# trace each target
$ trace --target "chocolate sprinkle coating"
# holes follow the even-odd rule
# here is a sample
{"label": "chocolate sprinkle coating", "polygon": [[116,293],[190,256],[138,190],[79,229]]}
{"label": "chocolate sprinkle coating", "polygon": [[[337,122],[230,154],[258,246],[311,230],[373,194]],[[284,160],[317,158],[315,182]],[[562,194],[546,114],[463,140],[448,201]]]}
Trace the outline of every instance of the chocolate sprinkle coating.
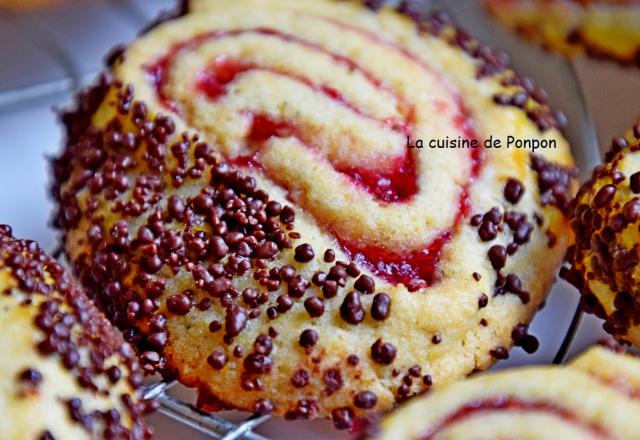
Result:
{"label": "chocolate sprinkle coating", "polygon": [[[26,427],[17,419],[0,431],[9,434],[14,429],[20,429],[20,435],[47,438],[64,438],[79,428],[89,438],[118,439],[122,438],[135,439],[151,438],[153,430],[144,423],[143,416],[156,408],[153,402],[141,400],[141,369],[132,349],[104,317],[97,310],[61,265],[46,255],[34,241],[14,239],[10,227],[0,224],[0,288],[2,292],[0,320],[11,320],[10,325],[19,331],[11,337],[33,342],[4,360],[5,372],[17,367],[12,386],[4,390],[2,398],[7,405],[15,405],[22,410],[38,412],[44,406],[52,409],[51,414],[57,414],[56,405],[66,407],[70,415],[69,419],[53,423],[48,414],[40,414]],[[25,368],[24,362],[35,362]],[[47,387],[37,391],[44,382]]]}
{"label": "chocolate sprinkle coating", "polygon": [[638,345],[640,339],[637,335],[640,319],[640,293],[636,279],[636,269],[640,262],[636,243],[639,226],[640,204],[636,195],[640,189],[640,172],[636,169],[634,160],[640,152],[640,142],[637,138],[630,143],[625,138],[614,138],[604,164],[595,168],[590,179],[580,189],[573,205],[572,227],[576,238],[575,244],[567,253],[568,266],[561,271],[561,276],[578,288],[581,293],[581,306],[585,311],[605,320],[603,328],[621,342],[628,341]]}

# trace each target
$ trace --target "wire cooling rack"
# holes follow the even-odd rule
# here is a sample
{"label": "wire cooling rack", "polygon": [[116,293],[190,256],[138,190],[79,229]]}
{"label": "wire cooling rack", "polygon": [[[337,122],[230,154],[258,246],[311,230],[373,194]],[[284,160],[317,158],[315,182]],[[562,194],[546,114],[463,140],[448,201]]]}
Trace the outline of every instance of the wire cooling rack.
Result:
{"label": "wire cooling rack", "polygon": [[[269,440],[253,430],[270,419],[269,415],[254,414],[239,422],[232,422],[217,415],[205,412],[193,405],[169,394],[169,390],[175,385],[176,381],[161,381],[147,386],[144,392],[144,398],[156,400],[159,404],[159,413],[213,438],[227,440]],[[33,29],[30,35],[31,42],[40,43],[58,62],[65,74],[64,78],[11,90],[0,91],[0,111],[6,111],[49,98],[69,96],[82,85],[88,83],[96,73],[81,73],[68,61],[69,57],[64,47],[59,47],[49,39],[43,30]],[[583,315],[579,308],[576,308],[570,325],[552,362],[557,365],[564,362]],[[139,11],[132,7],[125,7],[123,11],[140,20]],[[59,248],[54,252],[54,256],[65,263],[62,250]],[[123,0],[113,0],[114,4],[122,4]],[[425,0],[425,10],[430,2]]]}

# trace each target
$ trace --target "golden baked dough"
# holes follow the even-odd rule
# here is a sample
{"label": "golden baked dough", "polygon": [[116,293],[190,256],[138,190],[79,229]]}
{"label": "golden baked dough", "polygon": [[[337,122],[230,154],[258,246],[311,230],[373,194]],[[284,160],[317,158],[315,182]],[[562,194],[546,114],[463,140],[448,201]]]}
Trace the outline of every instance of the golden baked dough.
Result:
{"label": "golden baked dough", "polygon": [[595,168],[590,180],[583,185],[576,198],[572,224],[577,241],[568,254],[568,260],[571,266],[563,275],[582,292],[581,302],[585,310],[605,320],[604,329],[618,339],[640,345],[640,276],[638,243],[640,239],[639,219],[640,207],[640,124],[633,129],[628,138],[618,137],[613,140],[611,149],[605,157],[605,163]]}
{"label": "golden baked dough", "polygon": [[[183,383],[199,388],[208,407],[234,407],[296,418],[332,417],[337,428],[351,428],[357,418],[386,409],[436,383],[448,382],[507,357],[513,342],[532,352],[538,343],[525,329],[551,285],[570,238],[566,213],[573,188],[573,161],[560,129],[564,117],[546,106],[544,94],[530,81],[508,70],[506,57],[452,27],[441,13],[419,22],[390,8],[374,11],[354,2],[273,0],[219,0],[199,4],[197,11],[155,27],[118,55],[100,85],[81,97],[78,110],[65,116],[69,137],[66,150],[55,163],[58,224],[65,233],[65,246],[79,276],[108,314],[147,356],[147,364],[174,373]],[[407,135],[411,145],[424,141],[508,139],[556,145],[535,151],[524,148],[407,148]]]}
{"label": "golden baked dough", "polygon": [[0,350],[3,354],[0,366],[0,438],[8,439],[136,439],[151,438],[152,431],[144,424],[142,417],[153,405],[139,399],[137,394],[142,378],[134,352],[105,318],[100,314],[61,266],[53,259],[46,256],[34,242],[14,239],[8,226],[0,225]]}
{"label": "golden baked dough", "polygon": [[375,437],[381,440],[458,440],[481,439],[504,440],[508,439],[539,440],[555,439],[572,440],[603,439],[634,440],[640,437],[640,426],[635,418],[640,410],[640,359],[597,347],[589,350],[566,367],[550,366],[524,368],[485,374],[454,384],[434,389],[423,398],[418,398],[386,417],[380,424],[380,431]]}
{"label": "golden baked dough", "polygon": [[613,59],[623,64],[631,64],[640,65],[640,1],[634,0],[485,0],[487,7],[496,18],[517,31],[526,38],[542,45],[548,49],[568,55],[573,55],[585,52],[594,57]]}

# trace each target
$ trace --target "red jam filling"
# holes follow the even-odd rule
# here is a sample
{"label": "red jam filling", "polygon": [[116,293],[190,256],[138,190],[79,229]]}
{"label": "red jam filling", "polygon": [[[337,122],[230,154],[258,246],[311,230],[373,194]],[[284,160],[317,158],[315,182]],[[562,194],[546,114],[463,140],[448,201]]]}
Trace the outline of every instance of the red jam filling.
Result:
{"label": "red jam filling", "polygon": [[[352,259],[393,284],[403,283],[413,291],[432,284],[438,280],[438,264],[442,250],[449,241],[469,211],[468,185],[479,173],[482,161],[479,148],[469,151],[472,162],[471,176],[460,197],[458,210],[455,214],[451,227],[440,234],[438,238],[420,249],[410,252],[398,252],[390,249],[342,240],[337,237],[343,249]],[[318,44],[276,30],[265,28],[254,28],[210,32],[174,46],[168,53],[147,69],[159,99],[167,109],[179,113],[178,106],[166,93],[167,72],[173,61],[181,52],[194,49],[208,41],[253,33],[279,39],[288,43],[297,44],[331,57],[336,62],[345,65],[351,70],[360,72],[372,85],[396,100],[404,110],[404,120],[382,119],[379,123],[410,137],[413,120],[413,108],[405,102],[381,80],[353,60],[332,52]],[[393,159],[393,166],[382,171],[361,167],[343,167],[337,164],[332,164],[336,170],[346,176],[357,186],[367,191],[381,203],[407,203],[419,191],[417,169],[414,155],[407,150],[403,156]],[[260,70],[284,76],[322,94],[359,115],[372,119],[376,119],[349,102],[338,90],[294,73],[249,63],[223,56],[219,56],[197,76],[195,88],[214,102],[226,95],[229,85],[241,75],[253,70]],[[275,120],[266,115],[246,112],[252,123],[247,141],[255,150],[255,154],[234,159],[233,164],[240,167],[254,167],[265,170],[260,161],[260,146],[271,137],[295,137],[313,149],[313,140],[307,138],[305,130],[291,122]],[[335,22],[346,30],[359,32],[376,44],[383,44],[397,51],[431,75],[436,75],[427,66],[405,49],[386,41],[372,33]],[[461,133],[469,139],[476,138],[471,122],[464,110],[460,97],[451,93],[453,101],[459,110],[454,122]]]}
{"label": "red jam filling", "polygon": [[598,425],[588,423],[580,419],[579,416],[567,409],[562,408],[552,403],[546,402],[525,401],[509,396],[497,396],[483,400],[474,402],[461,407],[456,411],[447,416],[425,434],[419,437],[420,440],[433,440],[442,432],[455,424],[464,420],[481,414],[485,412],[498,410],[509,412],[520,413],[533,411],[546,412],[554,415],[589,432],[596,438],[608,439],[612,436],[602,427]]}

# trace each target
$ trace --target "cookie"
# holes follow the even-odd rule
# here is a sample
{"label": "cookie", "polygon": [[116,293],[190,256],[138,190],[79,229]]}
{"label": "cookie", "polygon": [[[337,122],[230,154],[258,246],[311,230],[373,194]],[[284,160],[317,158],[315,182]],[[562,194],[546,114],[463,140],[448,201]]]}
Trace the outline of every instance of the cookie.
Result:
{"label": "cookie", "polygon": [[[507,68],[507,57],[453,27],[442,13],[421,21],[406,6],[400,11],[352,2],[236,0],[194,3],[195,11],[154,27],[123,51],[115,52],[100,83],[80,97],[77,110],[64,115],[68,138],[65,150],[54,162],[57,225],[64,233],[65,248],[78,275],[100,306],[142,353],[158,353],[144,364],[201,391],[200,403],[210,409],[234,408],[295,418],[332,417],[337,428],[353,428],[357,419],[383,411],[437,383],[449,382],[506,357],[514,343],[532,353],[539,344],[526,328],[547,293],[570,238],[567,214],[576,171],[562,129],[564,117],[548,107],[544,93],[531,81]],[[483,148],[489,137],[506,142],[501,148]],[[534,150],[523,142],[554,145]],[[524,145],[506,147],[510,136]]]}
{"label": "cookie", "polygon": [[611,149],[605,157],[605,163],[595,168],[589,181],[584,184],[576,197],[572,225],[577,240],[568,253],[569,266],[562,275],[580,289],[582,309],[605,320],[604,329],[619,340],[640,345],[640,289],[638,283],[640,277],[638,247],[640,218],[640,151],[640,124],[626,137],[613,138]]}
{"label": "cookie", "polygon": [[614,60],[624,65],[640,65],[640,4],[635,0],[615,0],[611,1],[593,0],[580,1],[562,0],[485,0],[486,6],[496,18],[532,42],[540,44],[547,49],[567,55],[587,54],[594,57]]}
{"label": "cookie", "polygon": [[632,356],[597,347],[589,350],[566,367],[552,366],[530,367],[485,374],[461,382],[435,389],[422,398],[418,398],[386,417],[380,424],[380,431],[374,438],[399,440],[420,438],[425,440],[482,438],[503,439],[513,438],[542,439],[556,438],[581,440],[606,438],[635,439],[640,436],[640,427],[633,416],[640,410],[640,360]]}
{"label": "cookie", "polygon": [[136,439],[151,438],[152,431],[141,418],[155,405],[140,399],[139,393],[142,377],[134,351],[101,313],[99,313],[75,282],[55,260],[45,255],[34,241],[13,239],[9,226],[0,225],[0,350],[4,354],[0,369],[0,399],[2,406],[0,438],[7,439],[27,438],[52,439]]}

